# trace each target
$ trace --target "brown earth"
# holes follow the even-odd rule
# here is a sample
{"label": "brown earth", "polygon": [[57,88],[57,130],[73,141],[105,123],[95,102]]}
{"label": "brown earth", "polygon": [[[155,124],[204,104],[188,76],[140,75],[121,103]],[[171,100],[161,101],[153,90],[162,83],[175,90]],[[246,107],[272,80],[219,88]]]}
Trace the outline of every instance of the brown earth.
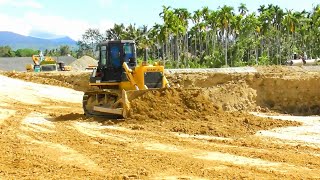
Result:
{"label": "brown earth", "polygon": [[63,87],[70,88],[74,89],[78,91],[85,91],[90,89],[90,87],[88,84],[88,80],[91,73],[92,72],[40,72],[42,73],[27,72],[29,73],[23,72],[2,71],[0,74],[4,75],[5,76],[26,81],[42,84],[58,86]]}
{"label": "brown earth", "polygon": [[38,83],[34,84],[7,78],[0,76],[0,163],[0,177],[6,179],[81,179],[85,178],[96,179],[242,179],[312,179],[320,178],[320,157],[319,144],[312,144],[301,141],[280,140],[257,135],[259,131],[290,126],[298,126],[303,123],[292,121],[286,121],[257,117],[248,112],[253,111],[273,113],[312,114],[319,114],[320,97],[319,90],[320,74],[306,72],[300,69],[294,70],[281,67],[258,68],[258,73],[227,74],[211,73],[183,74],[167,75],[172,85],[179,88],[147,93],[132,102],[132,116],[125,120],[112,120],[84,117],[81,105],[82,93],[68,89],[40,85],[49,84],[84,91],[90,88],[87,84],[89,73],[73,72],[45,73],[27,73],[5,72],[0,73],[10,77]]}
{"label": "brown earth", "polygon": [[132,117],[126,121],[130,122],[133,121],[133,124],[147,124],[144,129],[147,129],[153,131],[159,131],[159,127],[153,127],[152,124],[164,124],[166,125],[160,128],[161,130],[168,131],[191,134],[195,134],[210,135],[222,137],[242,137],[255,134],[257,131],[269,129],[277,127],[299,125],[299,123],[262,118],[243,112],[233,111],[235,112],[228,112],[224,111],[218,106],[207,96],[205,91],[201,89],[188,90],[182,89],[171,89],[160,92],[158,91],[150,91],[131,102],[132,110]]}

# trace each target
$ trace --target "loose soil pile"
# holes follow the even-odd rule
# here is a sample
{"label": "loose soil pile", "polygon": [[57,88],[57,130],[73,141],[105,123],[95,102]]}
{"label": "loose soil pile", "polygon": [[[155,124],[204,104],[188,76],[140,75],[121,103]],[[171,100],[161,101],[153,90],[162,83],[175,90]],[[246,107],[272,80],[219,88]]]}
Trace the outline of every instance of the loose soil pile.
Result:
{"label": "loose soil pile", "polygon": [[[159,121],[163,124],[166,124],[161,127],[168,131],[192,134],[212,135],[222,137],[241,137],[254,134],[260,130],[269,129],[277,127],[290,126],[296,126],[301,124],[296,122],[275,120],[266,118],[260,118],[249,114],[245,112],[227,112],[223,110],[211,100],[206,91],[199,89],[170,89],[163,91],[149,91],[131,102],[132,112],[131,120],[135,121],[135,124],[140,124],[143,122],[149,124]],[[144,128],[150,129],[151,125],[144,125]]]}
{"label": "loose soil pile", "polygon": [[76,60],[69,65],[72,67],[72,70],[77,71],[83,71],[89,66],[96,66],[98,65],[98,61],[91,57],[87,56],[85,56],[81,57],[82,58]]}

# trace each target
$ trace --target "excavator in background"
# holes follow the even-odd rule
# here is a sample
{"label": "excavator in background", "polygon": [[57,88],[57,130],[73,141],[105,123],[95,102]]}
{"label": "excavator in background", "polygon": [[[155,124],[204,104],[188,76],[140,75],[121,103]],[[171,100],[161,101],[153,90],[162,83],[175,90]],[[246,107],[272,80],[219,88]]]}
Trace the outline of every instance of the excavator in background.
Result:
{"label": "excavator in background", "polygon": [[88,116],[96,116],[112,118],[127,118],[130,112],[130,102],[136,98],[151,90],[162,90],[170,87],[169,83],[164,74],[164,66],[157,63],[148,66],[146,59],[141,64],[137,65],[136,46],[134,40],[119,40],[117,41],[109,41],[103,42],[97,45],[99,52],[99,60],[97,68],[92,71],[89,82],[89,86],[98,87],[94,90],[85,92],[83,98],[83,107],[84,113]]}
{"label": "excavator in background", "polygon": [[33,54],[32,59],[35,65],[29,64],[26,65],[26,70],[29,72],[36,72],[53,71],[69,71],[71,70],[71,66],[66,66],[64,62],[58,62],[54,59],[51,57],[47,56],[43,56],[41,52],[40,51],[40,55],[34,55]]}

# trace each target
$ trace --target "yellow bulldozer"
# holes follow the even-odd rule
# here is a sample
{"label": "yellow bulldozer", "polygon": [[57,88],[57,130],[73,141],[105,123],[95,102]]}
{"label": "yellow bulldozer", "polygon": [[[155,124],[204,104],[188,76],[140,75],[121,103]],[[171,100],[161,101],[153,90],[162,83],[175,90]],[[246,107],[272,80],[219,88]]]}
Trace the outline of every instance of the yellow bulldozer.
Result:
{"label": "yellow bulldozer", "polygon": [[130,102],[134,99],[142,95],[148,91],[157,89],[160,90],[170,87],[167,79],[164,74],[164,66],[157,63],[150,65],[147,64],[146,60],[138,65],[137,62],[135,41],[131,40],[120,40],[116,41],[108,41],[100,43],[97,47],[99,50],[99,60],[97,68],[92,71],[89,84],[91,86],[97,87],[96,90],[86,91],[83,97],[83,107],[84,113],[88,116],[96,116],[112,118],[124,118],[128,117],[130,110]]}

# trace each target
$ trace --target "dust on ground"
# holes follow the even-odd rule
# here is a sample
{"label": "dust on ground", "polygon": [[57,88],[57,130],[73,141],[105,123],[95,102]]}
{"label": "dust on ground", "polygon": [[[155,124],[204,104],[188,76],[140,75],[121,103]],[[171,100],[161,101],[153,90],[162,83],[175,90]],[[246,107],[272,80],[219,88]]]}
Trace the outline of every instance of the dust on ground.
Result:
{"label": "dust on ground", "polygon": [[[317,127],[318,120],[301,120],[297,117],[292,116],[291,121],[274,119],[274,117],[259,117],[251,114],[250,111],[273,113],[284,113],[289,112],[315,115],[319,106],[319,75],[313,73],[303,72],[303,77],[299,72],[292,76],[258,71],[258,73],[204,73],[167,75],[173,87],[181,87],[176,89],[147,93],[132,102],[132,116],[126,120],[110,120],[84,117],[81,105],[83,90],[88,89],[88,73],[63,72],[55,73],[26,73],[2,72],[6,75],[17,79],[0,76],[0,104],[1,108],[0,117],[0,162],[0,177],[11,179],[32,178],[60,178],[127,179],[221,179],[241,178],[252,179],[262,178],[273,179],[301,179],[320,178],[320,154],[318,141],[307,141],[300,137],[306,134],[315,140],[320,136],[314,132]],[[298,138],[285,139],[280,136],[287,134]],[[291,128],[299,129],[299,134],[294,134]],[[55,85],[60,87],[47,86],[40,83]],[[76,91],[63,87],[69,87],[80,91]],[[300,88],[301,84],[309,89]],[[31,81],[39,84],[24,82]],[[306,126],[311,128],[299,128]]]}

